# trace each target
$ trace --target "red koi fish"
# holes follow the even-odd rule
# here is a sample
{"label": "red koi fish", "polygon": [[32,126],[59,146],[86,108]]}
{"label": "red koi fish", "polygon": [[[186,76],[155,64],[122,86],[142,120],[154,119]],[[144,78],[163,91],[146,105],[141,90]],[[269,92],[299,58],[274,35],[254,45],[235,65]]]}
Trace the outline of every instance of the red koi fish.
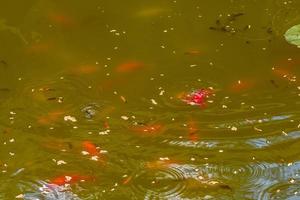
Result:
{"label": "red koi fish", "polygon": [[80,182],[84,182],[90,180],[91,180],[94,178],[90,176],[86,176],[75,174],[67,174],[69,175],[64,175],[53,178],[50,182],[52,184],[59,185],[59,186],[67,184],[74,184]]}
{"label": "red koi fish", "polygon": [[155,124],[151,125],[140,125],[131,127],[130,130],[131,130],[137,133],[145,135],[152,135],[160,133],[163,131],[163,126],[160,124]]}
{"label": "red koi fish", "polygon": [[84,150],[90,154],[92,156],[99,156],[100,154],[96,146],[90,141],[84,141],[82,144]]}
{"label": "red koi fish", "polygon": [[48,18],[50,22],[55,24],[56,25],[60,26],[64,28],[71,28],[75,26],[76,24],[74,19],[67,15],[60,13],[50,13],[48,16]]}
{"label": "red koi fish", "polygon": [[116,68],[116,72],[121,73],[126,73],[135,71],[142,68],[143,66],[144,68],[144,64],[140,62],[136,61],[130,61],[126,62],[117,66]]}
{"label": "red koi fish", "polygon": [[251,80],[239,80],[235,82],[229,86],[229,91],[234,92],[240,92],[245,91],[251,89],[255,86],[255,82]]}
{"label": "red koi fish", "polygon": [[181,100],[189,105],[196,105],[203,106],[208,98],[213,94],[211,89],[199,89],[195,91],[194,91],[191,93],[187,94],[183,94],[178,97],[181,99]]}

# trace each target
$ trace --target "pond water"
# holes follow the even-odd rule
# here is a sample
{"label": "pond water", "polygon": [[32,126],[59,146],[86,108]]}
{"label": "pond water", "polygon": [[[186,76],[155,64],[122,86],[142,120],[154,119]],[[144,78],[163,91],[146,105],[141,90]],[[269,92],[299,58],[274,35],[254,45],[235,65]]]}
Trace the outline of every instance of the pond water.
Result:
{"label": "pond water", "polygon": [[0,9],[0,182],[0,199],[67,199],[206,199],[228,200],[235,199],[288,199],[293,200],[300,199],[300,110],[300,86],[297,76],[300,72],[300,49],[284,40],[284,34],[289,28],[300,23],[300,1],[296,0],[132,0],[128,1],[114,0],[91,0],[87,1],[71,0],[30,0],[24,1],[13,0],[2,2]]}

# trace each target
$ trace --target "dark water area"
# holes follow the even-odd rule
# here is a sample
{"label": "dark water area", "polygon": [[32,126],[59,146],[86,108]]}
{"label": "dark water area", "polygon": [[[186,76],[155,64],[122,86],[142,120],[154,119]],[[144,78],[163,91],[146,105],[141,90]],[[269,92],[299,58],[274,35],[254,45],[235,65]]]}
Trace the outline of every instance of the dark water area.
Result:
{"label": "dark water area", "polygon": [[297,77],[300,72],[300,49],[286,41],[284,34],[291,27],[300,23],[300,1],[296,0],[139,0],[92,0],[86,1],[72,0],[34,0],[20,1],[12,0],[1,3],[0,11],[0,200],[22,199],[31,200],[67,200],[120,199],[221,200],[286,200],[300,200],[300,109],[300,85]]}

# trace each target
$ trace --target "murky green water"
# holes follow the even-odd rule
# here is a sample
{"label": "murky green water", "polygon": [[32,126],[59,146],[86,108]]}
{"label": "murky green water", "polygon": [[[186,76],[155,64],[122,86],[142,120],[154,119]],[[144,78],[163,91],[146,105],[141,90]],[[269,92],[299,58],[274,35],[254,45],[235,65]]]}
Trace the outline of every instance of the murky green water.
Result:
{"label": "murky green water", "polygon": [[[300,0],[157,0],[151,1],[91,0],[87,1],[71,0],[33,0],[21,1],[13,0],[1,3],[0,13],[0,199],[8,200],[17,198],[26,199],[66,200],[73,199],[207,199],[227,200],[236,199],[284,199],[295,200],[300,199],[300,177],[300,138],[299,85],[300,49],[285,42],[283,35],[288,28],[300,22]],[[196,97],[200,98],[201,102],[196,102]],[[204,93],[194,96],[199,91]]]}

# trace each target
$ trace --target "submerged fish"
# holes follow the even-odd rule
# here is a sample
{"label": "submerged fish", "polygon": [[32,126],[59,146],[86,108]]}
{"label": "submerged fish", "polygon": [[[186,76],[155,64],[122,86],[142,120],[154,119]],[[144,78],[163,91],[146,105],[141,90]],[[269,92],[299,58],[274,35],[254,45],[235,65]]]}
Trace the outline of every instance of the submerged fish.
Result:
{"label": "submerged fish", "polygon": [[117,66],[116,68],[116,72],[123,73],[125,73],[132,72],[141,68],[144,67],[144,64],[138,61],[130,61],[123,63]]}
{"label": "submerged fish", "polygon": [[197,56],[201,55],[201,51],[197,50],[188,50],[184,52],[185,55],[196,56]]}
{"label": "submerged fish", "polygon": [[163,126],[160,124],[154,124],[150,125],[136,125],[129,128],[132,131],[140,134],[147,135],[156,135],[154,134],[162,133],[163,130]]}
{"label": "submerged fish", "polygon": [[36,43],[30,44],[27,48],[26,46],[25,52],[28,54],[35,54],[35,55],[37,54],[41,55],[40,54],[49,52],[49,51],[53,46],[53,44],[51,43],[41,42]]}
{"label": "submerged fish", "polygon": [[49,13],[48,16],[48,20],[52,23],[61,27],[66,28],[71,28],[75,26],[76,24],[75,20],[71,17],[63,13],[53,12],[54,13]]}
{"label": "submerged fish", "polygon": [[71,70],[72,73],[76,75],[88,75],[96,73],[98,70],[99,72],[99,66],[95,65],[85,64],[86,65],[81,65],[76,67]]}
{"label": "submerged fish", "polygon": [[92,156],[99,156],[100,154],[100,153],[95,144],[90,141],[86,141],[82,142],[83,149],[87,152]]}
{"label": "submerged fish", "polygon": [[67,112],[63,110],[55,110],[50,112],[45,115],[39,116],[37,120],[37,122],[41,125],[49,125],[54,123],[60,120],[61,118],[62,120],[62,116]]}
{"label": "submerged fish", "polygon": [[229,91],[232,92],[240,92],[245,91],[251,89],[255,86],[255,81],[247,79],[243,79],[245,80],[239,80],[233,83],[229,86]]}
{"label": "submerged fish", "polygon": [[194,121],[190,121],[188,124],[188,139],[191,141],[195,142],[199,140],[199,138],[197,134],[198,130],[198,129],[195,122]]}
{"label": "submerged fish", "polygon": [[63,110],[55,110],[50,112],[45,115],[41,116],[38,117],[37,122],[41,125],[49,125],[56,122],[60,119],[62,119],[62,117],[66,112]]}

